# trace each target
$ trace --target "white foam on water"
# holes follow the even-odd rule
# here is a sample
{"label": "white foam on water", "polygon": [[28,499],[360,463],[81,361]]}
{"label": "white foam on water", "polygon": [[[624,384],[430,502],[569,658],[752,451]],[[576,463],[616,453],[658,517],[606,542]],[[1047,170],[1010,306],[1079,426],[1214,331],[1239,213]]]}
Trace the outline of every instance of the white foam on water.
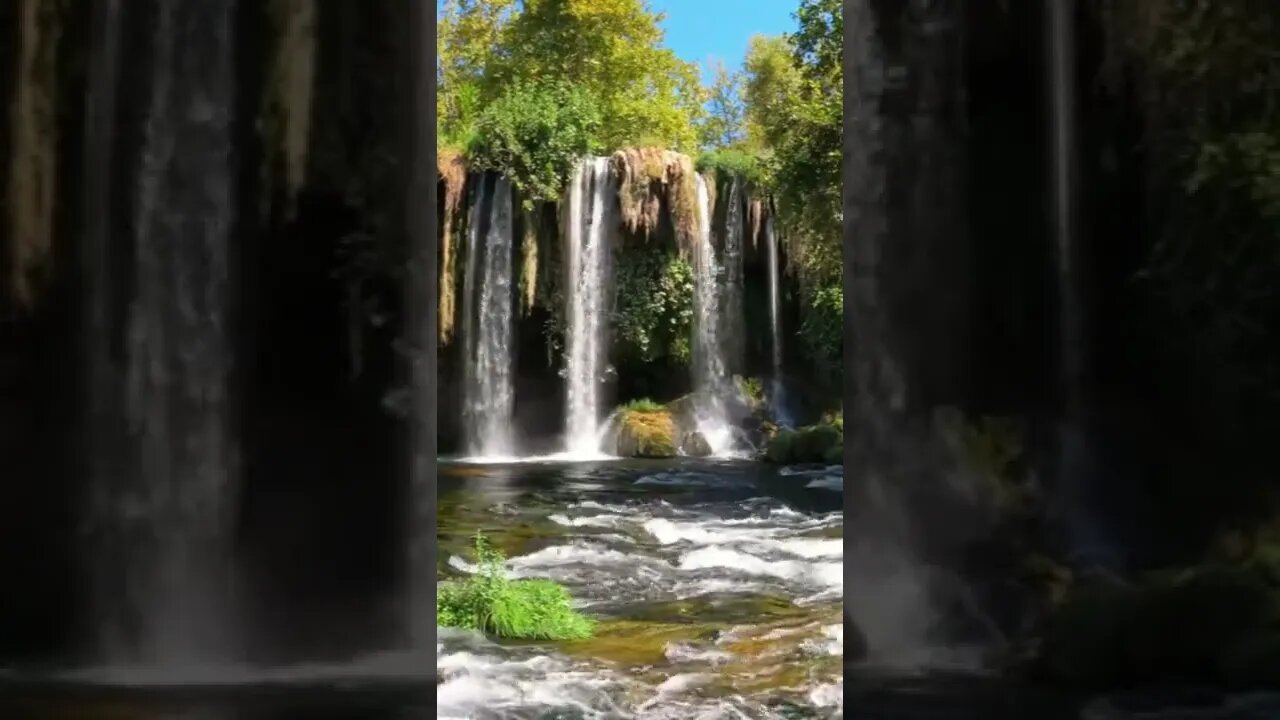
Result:
{"label": "white foam on water", "polygon": [[695,549],[683,555],[678,563],[681,570],[694,570],[724,568],[752,575],[767,576],[821,586],[831,589],[843,587],[843,568],[841,562],[815,563],[806,563],[798,561],[772,561],[735,550],[712,546]]}
{"label": "white foam on water", "polygon": [[[700,597],[717,598],[784,594],[798,605],[839,599],[843,591],[843,539],[823,536],[843,523],[842,513],[807,514],[768,497],[686,504],[652,497],[641,502],[586,499],[560,505],[546,518],[561,530],[556,543],[506,560],[507,573],[513,578],[544,577],[567,585],[577,607],[593,607],[596,617],[628,617],[634,604]],[[801,687],[766,691],[762,696],[722,696],[721,673],[744,660],[722,641],[712,643],[691,639],[668,642],[663,648],[664,662],[644,673],[584,657],[572,661],[545,645],[536,646],[549,655],[537,663],[511,657],[514,648],[467,648],[469,654],[441,652],[444,683],[438,715],[479,720],[546,717],[549,711],[574,717],[625,720],[724,719],[773,720],[777,713],[767,698],[783,697],[811,708],[824,718],[840,708],[838,676],[812,678]],[[790,630],[775,654],[759,661],[776,664],[789,652],[821,657],[842,654],[843,626],[814,622]],[[644,474],[641,485],[711,487],[749,483],[749,476],[698,471]],[[455,569],[475,569],[459,557],[448,560]],[[766,628],[746,626],[743,637],[760,636]],[[445,643],[457,652],[456,639]]]}
{"label": "white foam on water", "polygon": [[831,475],[833,476],[825,476],[812,480],[806,484],[806,488],[811,489],[818,489],[836,492],[843,492],[844,488],[844,477]]}
{"label": "white foam on water", "polygon": [[834,717],[842,717],[844,690],[842,680],[834,683],[822,684],[809,691],[808,696],[809,702],[816,707],[836,709],[840,714]]}
{"label": "white foam on water", "polygon": [[685,643],[667,643],[664,648],[664,655],[671,663],[702,663],[719,664],[731,659],[732,655],[725,651],[713,648],[701,648]]}
{"label": "white foam on water", "polygon": [[438,462],[471,465],[507,465],[595,463],[616,461],[622,459],[618,456],[598,451],[574,451],[540,455],[521,456],[507,455],[494,455],[472,456],[453,458],[440,457]]}
{"label": "white foam on water", "polygon": [[575,517],[570,517],[563,514],[552,514],[548,519],[557,524],[569,527],[580,527],[615,528],[625,523],[629,519],[618,515],[599,515]]}
{"label": "white foam on water", "polygon": [[622,709],[614,698],[625,685],[621,680],[595,668],[577,666],[565,660],[545,655],[536,655],[522,659],[498,657],[464,652],[441,653],[438,663],[442,679],[436,690],[437,717],[471,720],[478,717],[502,718],[512,711],[533,708],[575,712],[586,718],[608,718],[621,716]]}

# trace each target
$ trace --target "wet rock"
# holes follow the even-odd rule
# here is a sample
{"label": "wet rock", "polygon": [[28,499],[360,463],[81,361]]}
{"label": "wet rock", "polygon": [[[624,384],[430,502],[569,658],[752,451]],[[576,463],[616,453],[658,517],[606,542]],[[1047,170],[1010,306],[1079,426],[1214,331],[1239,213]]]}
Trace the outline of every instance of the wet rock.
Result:
{"label": "wet rock", "polygon": [[704,435],[697,430],[684,432],[680,445],[681,454],[692,457],[706,457],[712,454],[712,449]]}
{"label": "wet rock", "polygon": [[618,455],[626,457],[649,458],[670,458],[677,456],[677,427],[670,410],[626,410],[620,420],[616,449]]}

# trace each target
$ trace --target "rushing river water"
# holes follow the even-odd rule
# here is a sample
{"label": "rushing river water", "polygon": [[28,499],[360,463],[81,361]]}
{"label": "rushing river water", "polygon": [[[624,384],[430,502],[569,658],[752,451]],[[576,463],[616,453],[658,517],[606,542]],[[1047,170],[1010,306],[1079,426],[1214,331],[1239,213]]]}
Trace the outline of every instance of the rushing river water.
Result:
{"label": "rushing river water", "polygon": [[474,634],[441,629],[438,651],[442,680],[436,705],[440,718],[474,719],[625,718],[840,718],[842,705],[842,527],[840,467],[801,475],[783,475],[753,463],[616,462],[592,464],[442,465],[439,496],[440,578],[471,573],[469,544],[479,529],[506,552],[511,576],[550,578],[568,587],[581,611],[599,621],[595,639],[581,642],[497,644]]}

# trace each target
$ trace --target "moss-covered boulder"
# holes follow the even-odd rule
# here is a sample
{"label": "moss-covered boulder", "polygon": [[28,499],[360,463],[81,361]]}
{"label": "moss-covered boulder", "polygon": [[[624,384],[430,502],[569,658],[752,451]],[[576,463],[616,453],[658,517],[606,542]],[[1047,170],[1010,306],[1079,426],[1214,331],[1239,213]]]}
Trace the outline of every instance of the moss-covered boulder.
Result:
{"label": "moss-covered boulder", "polygon": [[828,422],[794,429],[779,429],[768,440],[765,450],[765,459],[776,464],[825,463],[830,464],[843,464],[843,445],[844,441],[842,428]]}
{"label": "moss-covered boulder", "polygon": [[664,408],[647,408],[643,409],[625,409],[621,411],[616,447],[616,454],[625,457],[650,458],[670,458],[678,455],[678,428],[671,412]]}

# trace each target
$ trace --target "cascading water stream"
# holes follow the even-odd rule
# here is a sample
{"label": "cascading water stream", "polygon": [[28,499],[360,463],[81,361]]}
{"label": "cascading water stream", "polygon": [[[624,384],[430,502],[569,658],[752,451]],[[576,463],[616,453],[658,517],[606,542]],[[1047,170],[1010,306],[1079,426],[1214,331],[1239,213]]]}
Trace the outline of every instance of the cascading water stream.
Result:
{"label": "cascading water stream", "polygon": [[1049,59],[1049,127],[1052,149],[1053,236],[1057,274],[1059,365],[1062,416],[1058,429],[1055,492],[1073,557],[1088,557],[1090,562],[1117,569],[1121,554],[1094,510],[1109,490],[1096,479],[1104,476],[1097,467],[1098,457],[1084,429],[1084,380],[1087,337],[1078,261],[1077,196],[1078,187],[1077,158],[1076,1],[1062,0],[1051,4],[1045,18]]}
{"label": "cascading water stream", "polygon": [[721,338],[721,314],[718,294],[720,289],[718,279],[720,273],[711,239],[711,216],[708,186],[701,174],[697,178],[696,196],[698,219],[698,231],[694,241],[692,260],[694,287],[694,333],[693,354],[695,399],[694,410],[697,427],[715,456],[730,454],[735,446],[733,430],[728,420],[725,404],[730,388],[725,365],[723,344]]}
{"label": "cascading water stream", "polygon": [[463,405],[466,446],[469,455],[480,457],[509,457],[514,449],[511,432],[514,407],[514,384],[512,368],[513,308],[513,286],[512,195],[510,181],[494,176],[492,193],[489,197],[487,224],[480,223],[486,198],[485,183],[481,182],[468,231],[467,270],[464,288],[465,336],[467,355]]}
{"label": "cascading water stream", "polygon": [[726,369],[731,373],[741,371],[738,365],[744,354],[745,318],[743,310],[743,288],[744,282],[743,251],[744,219],[743,196],[740,178],[736,175],[731,179],[726,212],[723,252],[723,301],[720,307],[721,340],[723,347]]}
{"label": "cascading water stream", "polygon": [[[585,159],[579,164],[569,189],[566,252],[569,287],[572,291],[567,294],[566,419],[565,451],[571,456],[591,456],[600,455],[603,430],[601,426],[601,385],[603,381],[607,304],[605,300],[609,256],[607,199],[613,185],[608,156]],[[585,196],[590,198],[589,207],[583,208]]]}
{"label": "cascading water stream", "polygon": [[[133,218],[132,288],[123,347],[123,388],[109,353],[90,351],[91,448],[101,448],[114,437],[120,442],[121,469],[109,461],[93,467],[89,536],[96,556],[111,571],[98,574],[99,624],[106,662],[172,665],[219,660],[232,653],[230,527],[239,471],[230,400],[233,349],[230,328],[233,298],[231,240],[234,206],[231,120],[234,106],[234,2],[178,0],[159,4],[155,27],[151,88]],[[88,258],[90,293],[105,298],[111,264],[101,262],[102,238],[94,243],[98,258]],[[94,312],[88,330],[91,349],[103,341],[107,316]],[[121,420],[116,431],[107,427],[109,417]]]}
{"label": "cascading water stream", "polygon": [[1053,203],[1054,235],[1058,276],[1057,288],[1059,297],[1061,370],[1067,415],[1074,415],[1078,409],[1083,347],[1081,303],[1076,275],[1075,229],[1075,176],[1076,132],[1074,0],[1064,0],[1052,4],[1047,17],[1050,49],[1051,124],[1053,155]]}
{"label": "cascading water stream", "polygon": [[768,214],[765,221],[765,238],[766,246],[769,302],[771,365],[770,399],[774,415],[780,425],[789,426],[793,424],[786,406],[785,392],[782,377],[784,351],[781,323],[781,284],[778,242],[772,215]]}

